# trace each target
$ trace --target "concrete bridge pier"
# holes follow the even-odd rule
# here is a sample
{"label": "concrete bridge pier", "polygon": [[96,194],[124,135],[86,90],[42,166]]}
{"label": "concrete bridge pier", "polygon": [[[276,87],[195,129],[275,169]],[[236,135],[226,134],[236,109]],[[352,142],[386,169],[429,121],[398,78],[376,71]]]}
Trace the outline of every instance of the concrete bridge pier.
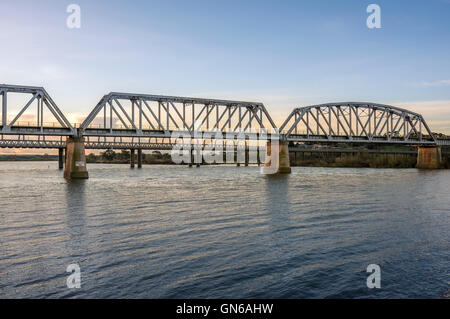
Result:
{"label": "concrete bridge pier", "polygon": [[442,162],[442,160],[441,147],[435,146],[419,146],[418,148],[417,163],[417,168],[422,169],[436,169],[441,168]]}
{"label": "concrete bridge pier", "polygon": [[138,149],[137,157],[138,163],[138,168],[142,168],[142,149]]}
{"label": "concrete bridge pier", "polygon": [[84,143],[84,138],[80,137],[67,137],[66,160],[66,166],[64,172],[64,177],[68,179],[88,179],[88,172],[86,166],[86,161]]}
{"label": "concrete bridge pier", "polygon": [[64,148],[59,148],[58,151],[58,161],[59,169],[63,169],[64,167],[64,156],[63,151],[64,153]]}
{"label": "concrete bridge pier", "polygon": [[[291,173],[290,161],[289,154],[288,142],[284,141],[279,141],[278,146],[278,152],[274,152],[272,143],[269,140],[267,143],[267,154],[270,160],[264,165],[265,169],[264,171],[268,174],[287,174]],[[278,167],[276,170],[276,162],[278,162]],[[277,158],[273,157],[277,156]]]}

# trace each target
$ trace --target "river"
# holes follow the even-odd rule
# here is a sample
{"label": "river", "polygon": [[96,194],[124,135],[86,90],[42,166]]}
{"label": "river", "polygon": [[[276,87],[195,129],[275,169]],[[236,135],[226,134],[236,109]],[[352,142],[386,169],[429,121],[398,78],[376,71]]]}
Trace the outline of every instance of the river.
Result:
{"label": "river", "polygon": [[[290,176],[261,176],[258,167],[210,166],[191,168],[184,166],[147,165],[140,169],[130,169],[128,165],[88,164],[90,179],[82,181],[67,182],[55,162],[0,162],[0,298],[420,298],[449,298],[450,240],[450,170],[421,171],[414,169],[321,168],[293,167]],[[69,289],[65,282],[70,274],[65,271],[69,264],[78,264],[81,271],[81,289]],[[368,264],[378,264],[381,270],[381,288],[369,289],[366,284]]]}

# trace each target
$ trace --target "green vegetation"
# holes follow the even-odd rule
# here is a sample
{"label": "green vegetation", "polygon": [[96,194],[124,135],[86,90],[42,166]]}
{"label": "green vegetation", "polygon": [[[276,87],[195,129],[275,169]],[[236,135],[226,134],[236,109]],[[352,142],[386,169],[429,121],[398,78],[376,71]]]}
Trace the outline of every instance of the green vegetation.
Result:
{"label": "green vegetation", "polygon": [[57,161],[59,156],[55,155],[47,155],[49,154],[40,155],[12,154],[10,155],[0,155],[0,161]]}
{"label": "green vegetation", "polygon": [[320,153],[305,157],[305,158],[292,163],[292,166],[314,166],[337,167],[359,167],[382,168],[414,168],[416,165],[416,155],[402,154],[374,154],[366,152],[360,152],[353,154],[344,154],[340,156],[319,156]]}
{"label": "green vegetation", "polygon": [[[358,167],[381,168],[415,168],[417,163],[417,155],[413,154],[390,154],[370,153],[366,151],[361,151],[357,153],[334,153],[308,153],[304,154],[298,153],[296,162],[292,153],[291,155],[291,166],[331,167]],[[450,168],[450,152],[443,152],[442,157],[443,168]]]}
{"label": "green vegetation", "polygon": [[[110,149],[100,153],[100,155],[96,155],[92,153],[86,156],[87,163],[122,163],[122,164],[130,162],[130,151],[126,150],[122,150],[121,152],[116,152]],[[158,151],[154,151],[149,154],[142,154],[142,164],[173,164],[170,153],[162,153]],[[137,151],[135,154],[137,164]]]}

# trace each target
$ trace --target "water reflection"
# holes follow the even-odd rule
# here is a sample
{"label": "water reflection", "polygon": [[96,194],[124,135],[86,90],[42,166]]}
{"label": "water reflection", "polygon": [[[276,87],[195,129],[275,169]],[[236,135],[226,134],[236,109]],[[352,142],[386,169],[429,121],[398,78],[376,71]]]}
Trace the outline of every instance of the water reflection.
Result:
{"label": "water reflection", "polygon": [[65,196],[66,198],[65,225],[66,233],[68,236],[65,247],[68,256],[75,257],[83,256],[86,252],[86,242],[85,238],[86,230],[86,215],[85,194],[88,181],[84,180],[68,180],[66,184]]}
{"label": "water reflection", "polygon": [[291,249],[289,244],[287,245],[289,239],[286,236],[286,232],[292,225],[291,214],[289,213],[292,209],[289,197],[289,186],[290,176],[287,174],[277,174],[273,175],[265,175],[265,211],[270,234],[270,242],[266,243],[266,250],[274,267],[281,270],[288,261]]}

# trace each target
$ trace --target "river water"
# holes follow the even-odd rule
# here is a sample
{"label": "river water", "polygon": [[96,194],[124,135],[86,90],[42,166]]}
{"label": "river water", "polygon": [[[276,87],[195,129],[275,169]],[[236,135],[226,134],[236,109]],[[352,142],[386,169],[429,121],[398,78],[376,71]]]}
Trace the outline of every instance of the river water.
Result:
{"label": "river water", "polygon": [[[197,168],[179,166],[149,165],[133,170],[127,165],[88,164],[90,179],[85,181],[67,182],[55,162],[0,162],[0,298],[314,298],[449,298],[450,234],[450,170],[422,171],[413,169],[293,168],[290,175],[274,177],[261,175],[258,167],[213,166]],[[68,265],[76,263],[81,268],[81,289],[68,289],[66,283]],[[366,284],[368,264],[378,264],[381,270],[381,288],[369,289]]]}

